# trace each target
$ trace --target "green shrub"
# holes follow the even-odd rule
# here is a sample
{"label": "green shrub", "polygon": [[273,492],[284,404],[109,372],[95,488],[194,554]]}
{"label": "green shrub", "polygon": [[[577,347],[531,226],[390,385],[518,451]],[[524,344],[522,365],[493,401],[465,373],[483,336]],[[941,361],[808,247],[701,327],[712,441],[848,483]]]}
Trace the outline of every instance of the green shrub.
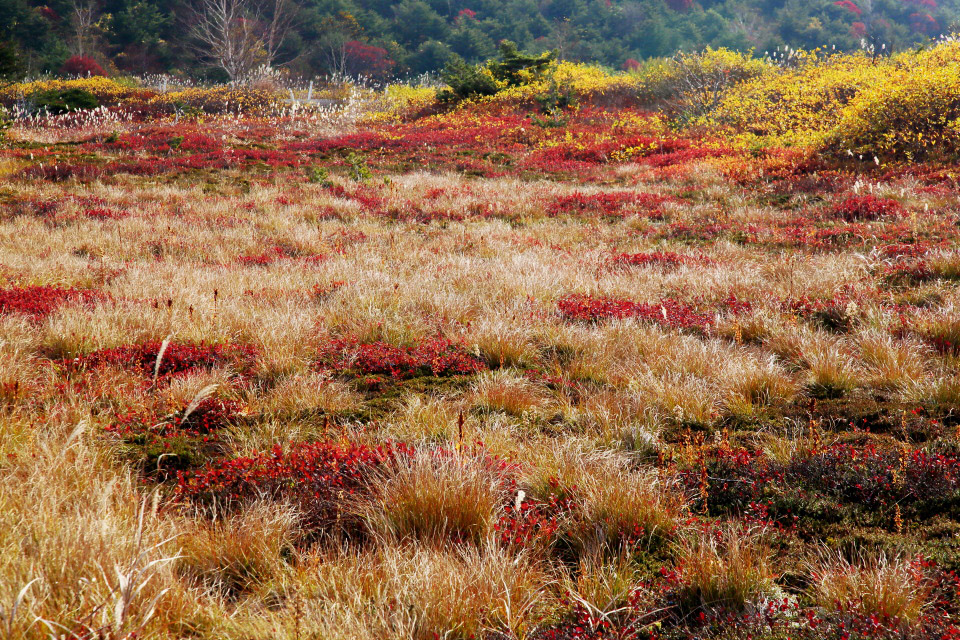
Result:
{"label": "green shrub", "polygon": [[329,174],[326,168],[318,166],[310,166],[306,171],[308,182],[325,186],[330,186],[332,183],[329,178]]}
{"label": "green shrub", "polygon": [[0,41],[0,86],[4,85],[5,81],[10,81],[22,75],[23,70],[15,48],[13,44]]}
{"label": "green shrub", "polygon": [[554,60],[557,55],[553,52],[548,52],[536,56],[522,53],[513,42],[504,39],[499,46],[501,61],[489,61],[487,65],[495,79],[505,82],[507,86],[518,86],[524,84],[530,79],[531,75],[535,76],[541,74]]}
{"label": "green shrub", "polygon": [[477,97],[495,95],[500,89],[499,85],[487,69],[480,65],[469,65],[461,60],[455,60],[446,67],[442,74],[442,78],[449,88],[440,91],[437,96],[440,102],[456,102]]}
{"label": "green shrub", "polygon": [[538,104],[543,114],[556,118],[558,113],[564,110],[576,107],[578,103],[577,97],[573,90],[568,86],[561,85],[552,77],[548,91],[533,98]]}
{"label": "green shrub", "polygon": [[12,126],[12,118],[6,108],[0,105],[0,140],[3,140],[5,136],[5,131]]}
{"label": "green shrub", "polygon": [[372,172],[366,163],[364,159],[351,151],[346,157],[346,161],[350,167],[349,175],[355,182],[365,182],[372,178]]}
{"label": "green shrub", "polygon": [[77,111],[94,109],[100,106],[97,97],[92,93],[86,90],[77,88],[70,89],[45,91],[33,94],[29,97],[35,112],[45,112],[55,115]]}
{"label": "green shrub", "polygon": [[442,74],[442,78],[449,88],[438,92],[438,99],[442,102],[457,102],[478,97],[495,95],[504,88],[523,85],[540,76],[555,59],[555,53],[551,52],[538,55],[531,55],[520,52],[515,44],[509,41],[502,41],[499,46],[501,60],[492,60],[482,65],[468,65],[459,59],[449,64]]}

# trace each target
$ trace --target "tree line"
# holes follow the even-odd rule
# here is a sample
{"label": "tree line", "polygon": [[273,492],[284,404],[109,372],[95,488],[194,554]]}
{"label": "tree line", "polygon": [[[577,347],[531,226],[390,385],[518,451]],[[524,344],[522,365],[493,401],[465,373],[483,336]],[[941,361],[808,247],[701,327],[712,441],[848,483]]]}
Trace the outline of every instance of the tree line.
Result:
{"label": "tree line", "polygon": [[865,47],[898,51],[951,32],[960,25],[960,0],[581,0],[223,0],[0,0],[0,75],[172,73],[214,81],[237,81],[265,69],[304,76],[340,74],[381,79],[437,71],[452,64],[477,63],[496,55],[498,44],[505,39],[534,54],[551,51],[561,59],[596,62],[615,68],[639,66],[643,60],[713,46],[764,53],[786,48],[834,47],[843,50]]}

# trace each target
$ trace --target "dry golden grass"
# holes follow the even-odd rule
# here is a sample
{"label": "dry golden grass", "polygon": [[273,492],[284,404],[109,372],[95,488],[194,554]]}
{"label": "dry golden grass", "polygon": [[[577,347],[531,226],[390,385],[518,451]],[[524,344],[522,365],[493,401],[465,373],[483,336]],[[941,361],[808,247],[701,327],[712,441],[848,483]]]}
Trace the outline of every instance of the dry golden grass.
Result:
{"label": "dry golden grass", "polygon": [[679,595],[686,610],[692,612],[717,608],[729,608],[740,611],[773,591],[772,553],[756,532],[727,528],[717,533],[708,531],[693,534],[684,539],[676,553],[679,570],[683,577],[683,587]]}
{"label": "dry golden grass", "polygon": [[[762,205],[708,162],[674,174],[635,164],[616,170],[617,186],[410,173],[367,184],[397,212],[412,207],[492,214],[430,224],[373,217],[357,202],[300,179],[227,172],[205,185],[192,175],[153,180],[118,175],[102,183],[14,183],[18,197],[62,202],[71,216],[83,209],[70,196],[95,196],[130,213],[120,220],[54,222],[30,215],[0,217],[0,285],[49,284],[100,289],[112,297],[89,305],[67,304],[36,323],[17,315],[0,315],[0,630],[19,640],[86,628],[107,630],[114,640],[186,638],[241,640],[523,638],[563,618],[575,601],[601,617],[619,609],[630,592],[659,578],[660,565],[679,570],[680,615],[725,607],[742,612],[773,593],[780,564],[759,533],[728,524],[711,534],[689,530],[691,489],[678,481],[680,434],[702,431],[706,442],[720,442],[720,431],[745,425],[730,446],[762,449],[775,464],[786,465],[813,448],[836,441],[802,413],[815,396],[853,404],[867,395],[947,410],[960,408],[958,359],[944,343],[960,344],[956,253],[931,253],[930,266],[940,279],[846,308],[851,326],[832,330],[789,310],[788,299],[830,300],[838,291],[864,292],[880,261],[857,250],[769,252],[730,239],[691,243],[664,234],[642,216],[614,220],[545,218],[550,201],[560,196],[633,190],[695,193],[689,201],[664,204],[672,224],[759,225],[761,240],[799,213]],[[239,456],[298,441],[403,442],[417,450],[364,478],[363,488],[343,498],[365,529],[345,547],[305,547],[293,508],[269,501],[201,518],[151,491],[106,428],[120,411],[180,413],[203,392],[238,403],[240,414],[216,434],[217,451]],[[454,341],[491,368],[474,377],[388,382],[382,393],[316,364],[318,350],[333,336],[406,345],[439,336]],[[261,352],[254,371],[242,381],[227,367],[191,372],[153,389],[117,366],[70,377],[50,361],[169,336],[177,341],[246,343]],[[916,621],[929,597],[902,560],[850,563],[831,557],[808,568],[812,597],[827,610],[851,601],[861,610]],[[754,305],[740,315],[719,311],[707,330],[683,331],[636,319],[571,322],[559,316],[556,300],[574,291],[651,303],[672,297],[714,310],[731,295]],[[528,505],[567,497],[555,540],[510,546],[498,542],[495,526],[521,490]],[[612,268],[613,253],[702,253],[715,263]],[[898,304],[917,304],[917,321],[905,331],[887,304],[896,295]],[[277,245],[291,256],[259,266],[238,263]],[[0,180],[20,164],[0,159]],[[931,197],[912,191],[899,199],[926,203]]]}
{"label": "dry golden grass", "polygon": [[251,627],[285,638],[308,637],[365,639],[427,640],[437,637],[464,639],[474,637],[489,629],[505,629],[519,637],[525,637],[558,605],[553,576],[524,555],[509,554],[495,546],[482,545],[478,547],[451,547],[433,550],[407,546],[387,546],[361,553],[350,550],[337,550],[319,554],[302,566],[281,610],[275,612],[265,611],[250,620]]}
{"label": "dry golden grass", "polygon": [[894,620],[904,625],[915,623],[930,605],[931,587],[918,574],[919,570],[903,557],[891,559],[883,555],[873,558],[861,556],[854,562],[841,555],[826,554],[810,567],[813,580],[810,589],[812,596],[819,605],[829,610],[852,610],[867,616],[871,615]]}
{"label": "dry golden grass", "polygon": [[176,570],[186,583],[215,594],[233,598],[248,592],[268,588],[282,573],[286,565],[284,554],[292,558],[297,522],[296,515],[288,509],[269,503],[259,503],[247,507],[242,513],[223,516],[210,521],[192,520],[183,523],[184,533],[179,539],[180,555],[176,563]]}
{"label": "dry golden grass", "polygon": [[479,542],[491,535],[505,497],[501,479],[492,464],[456,453],[446,454],[427,450],[420,452],[412,459],[398,461],[382,476],[375,480],[375,499],[359,506],[361,515],[375,534],[388,540],[400,542],[411,540],[441,545],[454,541],[468,541]]}
{"label": "dry golden grass", "polygon": [[0,480],[0,600],[13,604],[21,593],[16,617],[8,608],[8,638],[44,638],[67,629],[105,629],[115,637],[126,638],[158,628],[185,629],[200,615],[197,595],[176,577],[175,563],[179,553],[176,526],[158,513],[159,495],[142,496],[128,469],[118,468],[100,449],[91,445],[84,423],[68,431],[69,425],[48,425],[50,432],[21,447],[16,457],[7,461]]}

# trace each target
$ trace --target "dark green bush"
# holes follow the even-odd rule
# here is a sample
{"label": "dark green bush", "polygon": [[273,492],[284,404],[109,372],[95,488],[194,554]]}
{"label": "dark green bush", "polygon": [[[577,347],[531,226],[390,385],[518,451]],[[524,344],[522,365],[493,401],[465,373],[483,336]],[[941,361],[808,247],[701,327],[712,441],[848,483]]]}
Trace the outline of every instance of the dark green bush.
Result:
{"label": "dark green bush", "polygon": [[449,88],[438,93],[438,99],[442,102],[457,102],[471,98],[495,95],[503,85],[514,86],[522,84],[532,71],[533,75],[541,74],[555,58],[555,53],[551,52],[538,55],[531,55],[520,52],[515,44],[509,41],[502,41],[499,46],[501,60],[491,60],[482,65],[468,65],[459,58],[447,66],[442,75]]}
{"label": "dark green bush", "polygon": [[94,109],[100,106],[97,97],[88,91],[76,87],[60,91],[54,90],[35,93],[29,97],[35,112],[45,112],[55,115],[77,111]]}
{"label": "dark green bush", "polygon": [[442,73],[442,77],[448,88],[438,92],[438,99],[442,102],[457,102],[476,97],[495,95],[499,88],[494,78],[480,65],[467,65],[462,59],[458,59],[448,65]]}
{"label": "dark green bush", "polygon": [[518,50],[517,45],[510,41],[504,40],[499,45],[501,60],[487,62],[488,66],[495,79],[506,82],[508,86],[516,86],[524,83],[525,76],[524,72],[531,71],[536,75],[542,73],[556,57],[555,52],[547,52],[536,56],[523,53]]}

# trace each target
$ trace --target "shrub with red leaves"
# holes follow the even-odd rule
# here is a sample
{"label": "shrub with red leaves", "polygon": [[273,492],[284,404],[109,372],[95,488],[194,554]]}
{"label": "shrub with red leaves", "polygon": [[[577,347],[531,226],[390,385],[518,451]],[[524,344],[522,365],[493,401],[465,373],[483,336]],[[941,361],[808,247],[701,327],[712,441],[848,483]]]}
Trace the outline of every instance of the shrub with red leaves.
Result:
{"label": "shrub with red leaves", "polygon": [[83,211],[83,215],[89,218],[97,220],[117,220],[127,217],[128,213],[124,211],[102,207],[87,208]]}
{"label": "shrub with red leaves", "polygon": [[883,266],[880,274],[883,281],[890,285],[905,286],[912,286],[931,279],[935,276],[934,275],[927,260],[921,260],[900,259],[893,263]]}
{"label": "shrub with red leaves", "polygon": [[0,289],[0,314],[22,314],[34,321],[39,321],[59,308],[67,304],[76,303],[91,303],[106,297],[102,292],[45,285],[38,286],[16,287]]}
{"label": "shrub with red leaves", "polygon": [[105,429],[110,432],[126,436],[130,435],[153,434],[160,438],[172,435],[187,435],[192,436],[210,434],[227,425],[230,421],[238,416],[241,406],[239,402],[217,398],[206,398],[197,404],[188,416],[181,412],[169,416],[159,416],[153,413],[131,412],[118,414],[114,422]]}
{"label": "shrub with red leaves", "polygon": [[66,61],[62,66],[60,71],[63,75],[84,77],[93,76],[107,76],[106,71],[92,58],[88,56],[73,56]]}
{"label": "shrub with red leaves", "polygon": [[349,41],[344,46],[345,59],[347,63],[347,73],[356,76],[366,76],[376,78],[381,78],[387,76],[395,63],[389,56],[388,50],[357,41]]}
{"label": "shrub with red leaves", "polygon": [[703,330],[713,322],[713,315],[697,312],[694,308],[676,300],[666,298],[657,303],[639,303],[625,299],[607,298],[597,298],[582,294],[572,294],[558,300],[558,307],[562,316],[568,320],[593,322],[606,319],[636,318],[671,328]]}
{"label": "shrub with red leaves", "polygon": [[850,12],[858,16],[862,16],[862,10],[855,3],[850,0],[836,0],[833,4]]}
{"label": "shrub with red leaves", "polygon": [[660,207],[663,203],[673,200],[671,197],[648,193],[620,192],[589,194],[576,192],[569,195],[557,197],[548,207],[546,212],[550,216],[567,215],[595,215],[611,217],[621,217],[634,213],[642,213],[656,217],[662,215]]}
{"label": "shrub with red leaves", "polygon": [[831,211],[833,217],[849,222],[877,220],[883,218],[900,216],[903,212],[903,207],[895,200],[869,195],[865,196],[852,196],[847,198]]}
{"label": "shrub with red leaves", "polygon": [[715,260],[703,255],[687,255],[670,252],[658,251],[654,252],[630,254],[624,253],[614,255],[610,262],[614,265],[623,266],[659,266],[669,268],[678,267],[682,265],[700,265],[704,266],[716,264]]}
{"label": "shrub with red leaves", "polygon": [[484,362],[468,353],[460,346],[441,338],[430,339],[413,346],[399,346],[384,342],[361,343],[354,339],[345,338],[332,341],[322,349],[318,363],[319,368],[360,375],[388,375],[395,379],[405,379],[420,376],[447,376],[475,374],[488,368]]}
{"label": "shrub with red leaves", "polygon": [[551,545],[560,531],[563,520],[571,515],[575,507],[573,499],[569,497],[560,497],[552,493],[548,501],[526,500],[517,505],[506,505],[503,513],[494,527],[497,532],[500,543],[506,546],[522,547],[526,548],[537,547],[543,548]]}
{"label": "shrub with red leaves", "polygon": [[[171,342],[163,354],[158,371],[158,378],[167,378],[204,369],[209,369],[221,366],[230,366],[242,373],[246,373],[253,368],[259,352],[251,346],[230,344],[182,343]],[[94,369],[107,366],[117,366],[134,373],[146,376],[153,376],[162,343],[158,341],[152,341],[140,344],[120,346],[96,351],[65,362],[70,369]]]}
{"label": "shrub with red leaves", "polygon": [[312,533],[318,533],[337,523],[346,531],[361,525],[344,508],[350,496],[367,490],[367,479],[371,473],[399,457],[411,455],[412,450],[402,444],[387,444],[375,447],[351,443],[314,442],[293,444],[286,452],[278,445],[268,452],[211,463],[195,473],[179,473],[176,491],[180,499],[195,502],[240,503],[266,497],[293,503],[302,515],[304,528]]}
{"label": "shrub with red leaves", "polygon": [[274,247],[262,253],[237,257],[236,261],[243,266],[267,266],[281,259],[289,257],[282,247]]}
{"label": "shrub with red leaves", "polygon": [[842,332],[850,330],[853,326],[856,318],[851,313],[863,297],[855,292],[842,290],[834,293],[831,298],[811,298],[807,296],[788,299],[783,302],[783,307],[803,319],[811,321],[825,329]]}

